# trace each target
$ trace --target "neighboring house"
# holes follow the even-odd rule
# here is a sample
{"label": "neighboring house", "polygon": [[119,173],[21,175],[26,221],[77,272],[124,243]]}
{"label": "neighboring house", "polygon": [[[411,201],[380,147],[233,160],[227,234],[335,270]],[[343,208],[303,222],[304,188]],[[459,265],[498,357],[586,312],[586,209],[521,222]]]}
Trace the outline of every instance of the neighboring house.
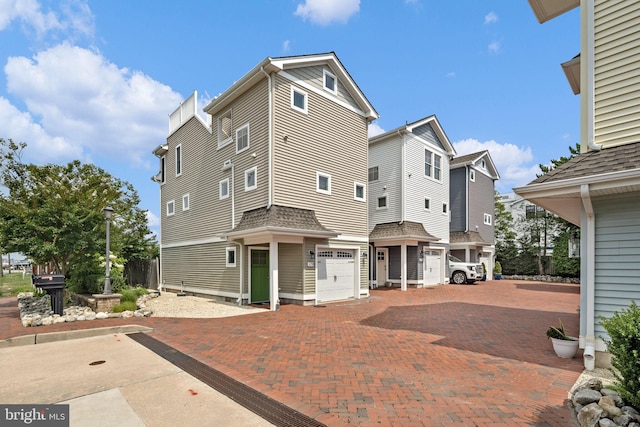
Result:
{"label": "neighboring house", "polygon": [[600,317],[610,317],[612,313],[627,308],[632,300],[640,301],[640,82],[637,75],[640,68],[640,33],[637,29],[637,23],[640,19],[640,2],[633,0],[572,0],[529,0],[539,20],[543,22],[570,9],[580,6],[581,28],[580,55],[567,63],[565,69],[574,89],[581,96],[581,154],[523,187],[514,189],[519,194],[534,203],[581,227],[580,345],[584,350],[584,365],[588,369],[607,364],[609,359],[603,337],[608,336],[600,324]]}
{"label": "neighboring house", "polygon": [[484,263],[487,269],[485,273],[488,278],[492,278],[495,250],[494,216],[495,206],[495,181],[499,179],[499,174],[487,150],[453,158],[450,164],[450,208],[451,212],[450,233],[450,250],[451,254],[468,263]]}
{"label": "neighboring house", "polygon": [[367,160],[368,124],[379,116],[334,53],[301,56],[266,58],[205,107],[208,119],[203,121],[196,112],[197,94],[189,98],[171,115],[168,141],[153,151],[160,159],[160,172],[153,179],[161,183],[161,281],[166,288],[242,303],[267,303],[275,311],[281,301],[309,304],[368,296]]}
{"label": "neighboring house", "polygon": [[[518,224],[526,219],[542,215],[546,215],[558,218],[554,214],[528,201],[522,197],[514,193],[499,194],[499,200],[505,208],[505,211],[511,214],[513,219],[513,223],[515,227],[513,230],[516,234],[516,242],[523,238],[523,233]],[[546,246],[545,256],[553,256],[554,245],[552,241],[557,235],[547,236],[547,241],[545,246],[545,234],[541,232],[540,241],[540,247]],[[549,230],[555,233],[555,230]]]}
{"label": "neighboring house", "polygon": [[371,249],[371,267],[370,278],[371,286],[400,286],[403,291],[409,286],[426,286],[446,283],[448,279],[445,260],[448,249],[450,212],[449,203],[449,161],[456,153],[435,115],[397,128],[369,139],[369,238]]}

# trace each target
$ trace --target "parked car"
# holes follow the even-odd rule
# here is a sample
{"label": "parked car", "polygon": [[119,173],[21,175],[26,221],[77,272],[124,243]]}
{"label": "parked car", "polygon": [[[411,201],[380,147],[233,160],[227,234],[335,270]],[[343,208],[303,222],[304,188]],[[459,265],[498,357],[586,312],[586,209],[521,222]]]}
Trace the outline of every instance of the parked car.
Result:
{"label": "parked car", "polygon": [[484,272],[481,264],[467,263],[462,261],[453,255],[449,255],[448,259],[449,265],[450,279],[451,283],[460,284],[469,283],[471,284],[482,279]]}

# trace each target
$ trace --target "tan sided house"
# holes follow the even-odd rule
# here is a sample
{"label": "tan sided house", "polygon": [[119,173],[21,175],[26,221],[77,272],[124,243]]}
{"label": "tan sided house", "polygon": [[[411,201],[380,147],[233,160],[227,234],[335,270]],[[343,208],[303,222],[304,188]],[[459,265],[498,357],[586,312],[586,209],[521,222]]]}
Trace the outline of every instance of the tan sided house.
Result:
{"label": "tan sided house", "polygon": [[239,303],[268,303],[271,310],[277,310],[281,301],[308,305],[368,296],[367,164],[368,124],[379,116],[334,53],[266,58],[205,107],[206,121],[197,115],[197,92],[184,102],[171,116],[167,141],[152,152],[160,159],[160,173],[153,178],[160,183],[161,203],[161,280],[164,287]]}

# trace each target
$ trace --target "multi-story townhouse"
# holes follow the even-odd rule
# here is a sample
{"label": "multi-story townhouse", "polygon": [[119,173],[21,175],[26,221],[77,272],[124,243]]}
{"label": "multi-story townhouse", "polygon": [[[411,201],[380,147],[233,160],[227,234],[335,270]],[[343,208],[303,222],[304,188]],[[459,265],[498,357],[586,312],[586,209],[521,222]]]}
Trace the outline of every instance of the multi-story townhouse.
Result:
{"label": "multi-story townhouse", "polygon": [[494,226],[495,194],[495,181],[499,179],[499,174],[489,153],[487,150],[453,158],[450,164],[450,207],[451,211],[450,234],[450,250],[451,254],[468,263],[484,263],[487,269],[484,273],[491,279],[493,270],[495,251]]}
{"label": "multi-story townhouse", "polygon": [[385,286],[399,286],[404,291],[409,286],[426,286],[447,283],[446,257],[449,245],[449,162],[456,152],[434,114],[433,115],[402,126],[369,139],[369,217],[371,266],[370,279],[372,287]]}
{"label": "multi-story townhouse", "polygon": [[266,58],[203,108],[209,119],[203,121],[196,112],[197,93],[185,101],[170,117],[169,135],[166,142],[153,151],[160,159],[160,173],[154,178],[161,183],[161,280],[165,288],[242,303],[266,303],[275,311],[281,301],[308,304],[368,296],[367,160],[368,125],[378,114],[334,53],[301,56]]}
{"label": "multi-story townhouse", "polygon": [[581,153],[561,166],[514,191],[534,203],[581,227],[580,343],[586,369],[608,364],[609,358],[603,338],[608,336],[600,323],[601,317],[608,318],[616,311],[626,308],[633,300],[640,301],[640,178],[640,78],[640,32],[636,29],[640,18],[640,2],[633,0],[529,0],[540,23],[580,6],[580,55],[565,63],[563,67],[575,92],[580,94],[581,114]]}

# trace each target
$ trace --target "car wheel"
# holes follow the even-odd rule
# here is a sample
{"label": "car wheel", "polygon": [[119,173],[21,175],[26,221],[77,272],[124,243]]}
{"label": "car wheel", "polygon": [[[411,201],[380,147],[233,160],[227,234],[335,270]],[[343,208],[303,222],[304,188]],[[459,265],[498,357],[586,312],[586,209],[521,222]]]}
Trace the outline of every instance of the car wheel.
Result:
{"label": "car wheel", "polygon": [[466,274],[460,271],[456,271],[452,276],[452,282],[456,284],[465,284],[467,280]]}

